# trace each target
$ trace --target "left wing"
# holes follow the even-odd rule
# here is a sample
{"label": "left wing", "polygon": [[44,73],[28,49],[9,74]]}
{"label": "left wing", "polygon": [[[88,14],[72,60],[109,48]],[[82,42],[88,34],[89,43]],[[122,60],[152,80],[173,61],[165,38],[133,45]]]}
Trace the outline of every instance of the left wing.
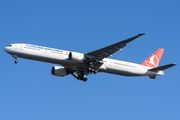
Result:
{"label": "left wing", "polygon": [[96,59],[101,60],[104,58],[106,58],[113,54],[114,53],[121,49],[125,46],[126,46],[126,44],[141,36],[145,34],[146,33],[141,33],[143,34],[139,34],[135,36],[130,38],[114,44],[100,49],[96,50],[92,52],[86,53],[85,56]]}

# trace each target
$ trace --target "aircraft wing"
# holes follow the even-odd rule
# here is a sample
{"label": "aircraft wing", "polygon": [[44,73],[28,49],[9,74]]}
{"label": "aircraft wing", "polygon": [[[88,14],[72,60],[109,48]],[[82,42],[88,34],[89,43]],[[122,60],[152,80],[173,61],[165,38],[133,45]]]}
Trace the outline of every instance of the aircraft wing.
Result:
{"label": "aircraft wing", "polygon": [[99,60],[103,60],[101,59],[106,58],[108,57],[114,53],[121,49],[125,46],[126,46],[126,44],[141,36],[145,34],[146,33],[141,33],[143,34],[139,34],[135,36],[130,38],[117,43],[111,45],[97,50],[87,53],[84,55],[87,56],[89,58],[93,58]]}

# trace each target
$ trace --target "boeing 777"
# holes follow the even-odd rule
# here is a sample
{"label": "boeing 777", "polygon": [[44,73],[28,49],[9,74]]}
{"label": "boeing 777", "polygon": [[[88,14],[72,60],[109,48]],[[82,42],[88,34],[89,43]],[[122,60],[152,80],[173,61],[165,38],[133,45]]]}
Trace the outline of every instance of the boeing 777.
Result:
{"label": "boeing 777", "polygon": [[108,58],[110,56],[114,53],[126,46],[127,44],[128,43],[141,36],[145,34],[146,33],[142,33],[130,38],[111,45],[88,53],[81,53],[77,52],[69,51],[53,48],[46,47],[37,45],[18,43],[20,44],[13,44],[7,45],[4,49],[4,51],[11,55],[15,59],[15,63],[18,63],[17,58],[23,58],[27,59],[34,60],[51,63],[60,65],[62,66],[53,66],[51,71],[53,75],[63,77],[69,74],[73,75],[73,76],[79,80],[87,81],[87,77],[86,76],[93,73],[95,74],[98,72],[102,72],[126,76],[148,76],[152,79],[155,79],[157,75],[164,75],[163,69],[164,70],[173,66],[177,64],[170,63],[172,64],[170,64],[158,67],[161,57],[164,51],[164,49],[160,48],[155,52],[148,58],[143,62],[140,64],[122,61]]}

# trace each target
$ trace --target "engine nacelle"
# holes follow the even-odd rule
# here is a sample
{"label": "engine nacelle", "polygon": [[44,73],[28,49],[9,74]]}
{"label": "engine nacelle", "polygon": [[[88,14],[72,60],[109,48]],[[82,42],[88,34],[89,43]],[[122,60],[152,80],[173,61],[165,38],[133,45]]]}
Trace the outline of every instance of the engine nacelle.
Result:
{"label": "engine nacelle", "polygon": [[84,55],[84,54],[76,52],[70,52],[69,55],[69,60],[73,62],[75,62],[82,63],[84,59],[85,60],[86,59]]}
{"label": "engine nacelle", "polygon": [[63,77],[66,75],[68,75],[68,73],[64,67],[57,66],[53,66],[51,71],[52,75]]}

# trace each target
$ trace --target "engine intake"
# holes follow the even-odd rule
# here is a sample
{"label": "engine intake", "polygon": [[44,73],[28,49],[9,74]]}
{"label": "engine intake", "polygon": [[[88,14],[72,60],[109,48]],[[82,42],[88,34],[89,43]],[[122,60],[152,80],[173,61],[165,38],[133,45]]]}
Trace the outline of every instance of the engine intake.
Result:
{"label": "engine intake", "polygon": [[68,73],[64,67],[57,66],[53,66],[51,71],[52,75],[63,77],[66,75],[68,75]]}
{"label": "engine intake", "polygon": [[73,62],[76,62],[81,63],[86,59],[84,55],[84,54],[76,52],[70,52],[69,55],[69,60]]}

